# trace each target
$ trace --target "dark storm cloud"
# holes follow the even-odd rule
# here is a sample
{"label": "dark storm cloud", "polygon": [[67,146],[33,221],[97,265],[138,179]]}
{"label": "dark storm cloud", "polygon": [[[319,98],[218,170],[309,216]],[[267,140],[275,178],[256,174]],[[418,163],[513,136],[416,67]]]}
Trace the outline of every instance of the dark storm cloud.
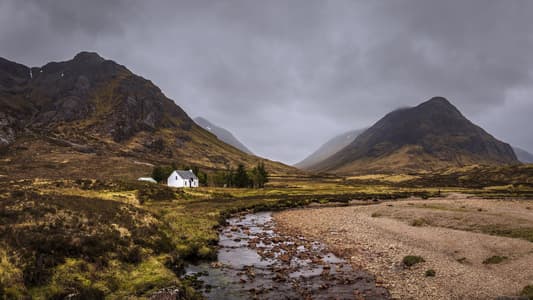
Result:
{"label": "dark storm cloud", "polygon": [[390,110],[407,105],[415,105],[435,95],[446,96],[469,117],[503,140],[533,151],[533,138],[525,129],[531,127],[529,116],[533,114],[532,86],[533,46],[533,2],[484,0],[468,1],[439,1],[409,0],[387,1],[315,1],[311,0],[273,1],[26,1],[0,1],[0,55],[29,65],[41,65],[50,60],[65,60],[82,50],[92,50],[129,67],[133,71],[153,81],[192,116],[202,116],[231,131],[258,154],[287,162],[300,160],[330,137],[346,130],[369,126]]}

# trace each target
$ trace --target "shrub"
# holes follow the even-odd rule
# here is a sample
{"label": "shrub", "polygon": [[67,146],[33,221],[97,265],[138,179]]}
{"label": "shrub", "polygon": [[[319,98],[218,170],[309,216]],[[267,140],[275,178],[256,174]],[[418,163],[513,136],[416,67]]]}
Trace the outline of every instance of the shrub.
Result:
{"label": "shrub", "polygon": [[170,188],[165,186],[149,184],[146,184],[138,189],[137,196],[141,204],[147,201],[171,201],[176,199],[176,195],[174,191]]}
{"label": "shrub", "polygon": [[[166,233],[166,225],[157,221],[155,217],[149,212],[128,204],[100,199],[56,194],[51,195],[28,192],[22,196],[0,200],[0,219],[9,226],[1,234],[3,243],[10,247],[19,249],[20,265],[22,279],[26,287],[40,286],[49,284],[55,268],[64,263],[66,258],[78,258],[94,264],[96,268],[106,267],[110,258],[117,258],[120,262],[131,263],[142,262],[144,253],[164,253],[174,249],[172,241]],[[122,235],[118,228],[129,234]],[[23,227],[16,224],[30,224]],[[64,217],[55,218],[56,214]],[[24,211],[18,208],[24,206]],[[155,220],[149,222],[144,220]]]}
{"label": "shrub", "polygon": [[371,214],[371,217],[374,218],[380,217],[383,215],[381,213],[375,212]]}
{"label": "shrub", "polygon": [[201,246],[197,251],[197,255],[199,259],[215,259],[216,257],[216,251],[213,249],[207,246]]}
{"label": "shrub", "polygon": [[425,271],[425,276],[428,277],[435,277],[436,273],[435,270],[431,269],[429,269]]}
{"label": "shrub", "polygon": [[421,256],[417,256],[409,255],[410,256],[405,256],[402,261],[405,266],[410,267],[414,265],[425,261]]}
{"label": "shrub", "polygon": [[533,285],[529,285],[525,287],[524,288],[521,293],[522,296],[526,296],[529,300],[533,300]]}
{"label": "shrub", "polygon": [[483,261],[483,264],[498,264],[502,262],[507,259],[509,258],[505,256],[499,256],[495,255],[488,258]]}
{"label": "shrub", "polygon": [[237,169],[233,178],[234,184],[235,182],[235,187],[241,188],[245,188],[249,186],[250,184],[250,179],[243,164],[239,164]]}
{"label": "shrub", "polygon": [[122,261],[133,264],[137,264],[141,262],[143,258],[142,248],[138,246],[134,246],[129,249],[126,249],[121,258]]}
{"label": "shrub", "polygon": [[152,171],[151,177],[158,182],[162,182],[162,181],[167,179],[174,170],[175,168],[171,166],[154,166],[153,170]]}
{"label": "shrub", "polygon": [[423,218],[419,218],[411,221],[410,225],[412,226],[419,227],[424,226],[429,224],[429,221],[427,219]]}

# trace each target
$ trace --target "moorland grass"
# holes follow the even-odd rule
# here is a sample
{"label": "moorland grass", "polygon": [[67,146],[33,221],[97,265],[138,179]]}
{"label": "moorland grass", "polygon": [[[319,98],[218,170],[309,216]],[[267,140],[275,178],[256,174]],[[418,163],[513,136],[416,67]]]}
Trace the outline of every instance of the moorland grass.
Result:
{"label": "moorland grass", "polygon": [[521,239],[533,242],[533,228],[529,227],[513,227],[493,225],[486,225],[479,228],[481,232],[492,235],[508,237]]}
{"label": "moorland grass", "polygon": [[[353,200],[388,200],[413,196],[424,197],[439,196],[443,188],[412,188],[387,185],[351,184],[334,177],[323,179],[311,177],[303,179],[296,177],[271,182],[266,189],[241,189],[204,187],[192,190],[174,189],[160,185],[131,181],[71,180],[29,180],[17,182],[0,182],[0,216],[8,225],[0,229],[0,256],[3,269],[0,273],[0,289],[3,294],[11,293],[18,298],[40,294],[58,297],[68,290],[75,290],[90,297],[97,297],[103,293],[106,298],[119,299],[128,296],[145,297],[161,287],[177,286],[184,290],[187,300],[197,297],[189,283],[180,279],[186,263],[201,260],[211,260],[216,258],[216,245],[218,241],[218,228],[225,223],[226,218],[241,211],[252,211],[279,210],[296,207],[303,207],[312,203],[347,203]],[[41,257],[33,258],[32,253],[41,253]],[[60,249],[52,245],[68,245]],[[18,227],[25,223],[23,230]]]}

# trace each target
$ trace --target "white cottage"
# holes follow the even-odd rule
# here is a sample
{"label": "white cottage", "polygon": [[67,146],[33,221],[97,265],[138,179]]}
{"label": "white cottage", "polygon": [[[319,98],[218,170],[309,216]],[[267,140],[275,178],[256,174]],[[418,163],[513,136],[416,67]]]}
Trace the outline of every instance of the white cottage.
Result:
{"label": "white cottage", "polygon": [[193,172],[192,170],[184,171],[186,170],[174,170],[170,175],[167,180],[167,185],[170,187],[198,187],[199,185],[199,181],[197,177]]}

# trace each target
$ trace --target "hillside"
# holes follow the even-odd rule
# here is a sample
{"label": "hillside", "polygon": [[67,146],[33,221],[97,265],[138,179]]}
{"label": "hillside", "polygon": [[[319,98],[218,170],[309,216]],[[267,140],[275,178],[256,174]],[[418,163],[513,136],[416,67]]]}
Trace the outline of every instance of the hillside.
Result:
{"label": "hillside", "polygon": [[334,137],[319,147],[317,150],[301,161],[295,164],[294,166],[301,169],[308,169],[326,159],[332,155],[339,151],[354,141],[356,137],[360,135],[364,130],[364,129],[355,130],[349,131]]}
{"label": "hillside", "polygon": [[[62,62],[52,62],[38,68],[31,68],[0,58],[0,145],[2,149],[0,164],[3,176],[18,177],[94,177],[135,178],[149,172],[152,164],[196,165],[205,168],[224,168],[241,163],[250,166],[262,159],[243,152],[221,141],[214,135],[199,126],[172,100],[166,97],[157,86],[150,81],[134,74],[125,67],[102,57],[95,53],[81,52],[71,60]],[[274,173],[284,173],[294,169],[280,163],[265,161],[266,167]]]}
{"label": "hillside", "polygon": [[532,154],[525,150],[518,147],[513,147],[513,149],[519,161],[523,163],[533,163],[533,154]]}
{"label": "hillside", "polygon": [[195,123],[212,133],[219,139],[225,143],[230,145],[238,149],[247,154],[253,155],[252,151],[251,151],[242,143],[229,131],[221,127],[215,125],[206,119],[201,117],[194,118]]}
{"label": "hillside", "polygon": [[498,165],[519,163],[512,149],[509,145],[498,140],[465,118],[457,108],[444,98],[440,97],[435,97],[415,107],[396,110],[388,114],[359,136],[350,144],[329,158],[312,167],[313,171],[342,173],[387,172],[404,172],[441,169],[448,167],[476,164]]}

